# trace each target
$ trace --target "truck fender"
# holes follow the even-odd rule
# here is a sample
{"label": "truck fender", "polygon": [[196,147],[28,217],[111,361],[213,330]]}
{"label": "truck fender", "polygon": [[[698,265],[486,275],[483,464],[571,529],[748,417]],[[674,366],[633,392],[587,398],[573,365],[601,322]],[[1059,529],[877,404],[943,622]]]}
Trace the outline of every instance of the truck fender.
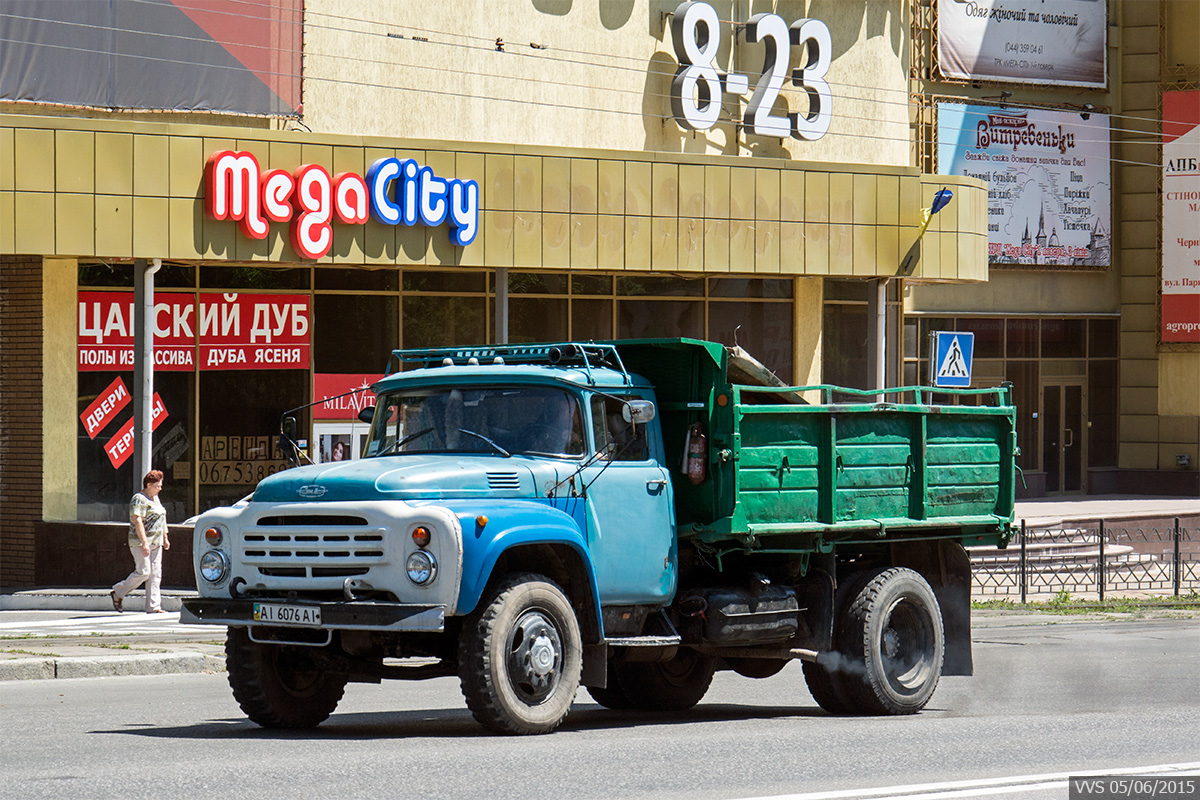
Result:
{"label": "truck fender", "polygon": [[[463,574],[457,606],[457,614],[466,615],[477,607],[502,558],[521,558],[522,570],[539,571],[528,559],[536,559],[537,547],[565,548],[575,556],[575,564],[565,564],[571,575],[572,600],[586,610],[587,618],[578,620],[586,641],[594,637],[599,641],[603,636],[597,583],[584,532],[573,517],[543,502],[531,501],[492,501],[473,509],[454,508],[462,520],[464,545]],[[487,524],[481,528],[474,518],[481,513],[487,515]],[[580,581],[586,581],[585,596],[581,596]]]}

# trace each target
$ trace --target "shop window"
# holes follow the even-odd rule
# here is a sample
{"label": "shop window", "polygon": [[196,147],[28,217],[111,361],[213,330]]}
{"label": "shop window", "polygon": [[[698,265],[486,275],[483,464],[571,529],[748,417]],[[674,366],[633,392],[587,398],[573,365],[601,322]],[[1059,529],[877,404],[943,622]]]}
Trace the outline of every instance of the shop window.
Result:
{"label": "shop window", "polygon": [[319,294],[314,297],[313,346],[314,370],[319,373],[383,373],[393,350],[399,346],[398,298],[394,296],[361,294]]}
{"label": "shop window", "polygon": [[613,339],[613,301],[609,299],[572,299],[572,339],[579,341]]}
{"label": "shop window", "polygon": [[200,266],[200,288],[221,289],[252,290],[309,289],[311,270],[306,268],[242,267],[213,266]]}
{"label": "shop window", "polygon": [[731,346],[736,343],[770,369],[785,383],[793,383],[793,328],[792,307],[790,303],[763,303],[710,301],[707,338]]}
{"label": "shop window", "polygon": [[1038,339],[1039,322],[1035,319],[1007,319],[1006,324],[1007,358],[1037,358],[1039,350]]}
{"label": "shop window", "polygon": [[1088,355],[1092,358],[1116,358],[1118,354],[1119,328],[1117,319],[1093,319],[1088,322],[1089,330],[1089,344]]}
{"label": "shop window", "polygon": [[399,273],[395,268],[370,269],[359,267],[352,268],[316,268],[315,273],[315,289],[367,291],[398,291],[400,282]]}
{"label": "shop window", "polygon": [[474,293],[485,294],[487,287],[487,274],[482,272],[438,271],[425,271],[405,270],[402,279],[402,285],[405,292]]}
{"label": "shop window", "polygon": [[[196,479],[199,485],[199,510],[233,503],[251,492],[256,484],[265,477],[289,466],[276,446],[283,412],[308,403],[310,374],[307,370],[230,370],[200,373],[199,443],[196,466]],[[295,413],[300,432],[308,431],[309,411],[303,410]],[[301,432],[301,444],[306,454],[310,451],[307,436]]]}
{"label": "shop window", "polygon": [[1086,356],[1086,321],[1081,319],[1041,319],[1041,358],[1082,358]]}
{"label": "shop window", "polygon": [[564,298],[541,298],[520,296],[509,298],[509,342],[514,343],[562,341],[568,337],[568,300]]}
{"label": "shop window", "polygon": [[510,272],[508,278],[508,287],[510,294],[546,294],[565,295],[567,291],[568,280],[566,275],[555,273],[524,273]]}
{"label": "shop window", "polygon": [[822,383],[861,389],[868,389],[873,381],[868,364],[868,317],[866,305],[828,304],[824,306],[822,345]]}
{"label": "shop window", "polygon": [[132,263],[81,263],[78,268],[78,282],[80,287],[125,287],[132,288],[134,284],[134,267]]}
{"label": "shop window", "polygon": [[1040,405],[1040,373],[1038,361],[1008,361],[1006,369],[1006,378],[1012,382],[1012,400],[1016,408],[1017,442],[1022,454],[1017,458],[1017,465],[1024,470],[1036,471],[1040,469],[1040,451],[1038,435],[1038,416]]}
{"label": "shop window", "polygon": [[700,278],[663,277],[651,276],[638,276],[634,277],[621,277],[617,279],[617,294],[623,296],[682,296],[703,297],[705,290],[704,279]]}
{"label": "shop window", "polygon": [[427,348],[447,346],[483,344],[489,341],[487,326],[487,299],[482,295],[475,297],[461,297],[426,295],[408,295],[403,298],[403,344],[405,348]]}
{"label": "shop window", "polygon": [[[78,372],[77,517],[82,520],[105,521],[128,521],[128,501],[140,482],[133,445],[133,372]],[[152,468],[164,471],[165,479],[161,497],[170,523],[180,522],[194,513],[191,461],[194,457],[190,422],[194,405],[194,374],[179,372],[155,372],[154,387],[165,413],[153,434]],[[115,411],[86,412],[97,400],[114,394],[128,399]]]}
{"label": "shop window", "polygon": [[704,331],[704,310],[702,301],[679,301],[622,299],[618,303],[618,338],[627,339],[683,337],[702,338]]}
{"label": "shop window", "polygon": [[974,333],[974,359],[993,358],[1002,358],[1004,354],[1005,325],[1003,319],[975,318],[960,318],[956,327],[958,331]]}
{"label": "shop window", "polygon": [[613,291],[613,279],[608,276],[584,275],[573,275],[571,279],[571,290],[573,295],[597,295],[610,296]]}
{"label": "shop window", "polygon": [[793,281],[785,279],[765,279],[715,278],[709,280],[709,294],[713,297],[781,299],[789,299],[793,297]]}
{"label": "shop window", "polygon": [[[930,349],[932,345],[932,337],[935,332],[954,331],[954,320],[949,318],[925,317],[920,320],[918,347],[919,357],[922,361],[928,361],[930,357]],[[923,375],[929,375],[926,370]]]}

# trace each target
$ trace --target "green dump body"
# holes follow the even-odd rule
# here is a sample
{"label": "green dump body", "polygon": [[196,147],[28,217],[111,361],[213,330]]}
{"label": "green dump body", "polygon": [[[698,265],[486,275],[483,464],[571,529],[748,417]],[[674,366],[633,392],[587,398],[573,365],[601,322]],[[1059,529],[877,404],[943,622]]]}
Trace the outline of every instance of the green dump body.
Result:
{"label": "green dump body", "polygon": [[[726,347],[695,339],[615,341],[625,367],[655,384],[668,460],[673,473],[679,538],[760,550],[830,552],[835,543],[878,543],[892,537],[911,539],[955,538],[963,543],[1006,544],[1012,533],[1017,445],[1010,387],[953,390],[929,387],[888,388],[885,402],[876,402],[877,393],[823,385],[774,389],[730,383]],[[695,486],[681,470],[688,427],[699,421],[708,439],[706,480]],[[820,395],[820,404],[799,404],[796,394]]]}

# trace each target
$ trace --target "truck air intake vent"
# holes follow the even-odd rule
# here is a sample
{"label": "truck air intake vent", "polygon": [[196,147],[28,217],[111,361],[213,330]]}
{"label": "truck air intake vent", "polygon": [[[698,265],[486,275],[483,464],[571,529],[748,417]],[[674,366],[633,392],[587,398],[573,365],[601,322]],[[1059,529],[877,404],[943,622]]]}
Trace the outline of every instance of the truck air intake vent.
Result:
{"label": "truck air intake vent", "polygon": [[259,519],[257,525],[262,526],[364,526],[368,524],[367,520],[361,517],[345,515],[282,515],[278,516],[269,516]]}
{"label": "truck air intake vent", "polygon": [[519,474],[515,473],[488,472],[487,475],[489,488],[495,490],[518,490],[520,486]]}

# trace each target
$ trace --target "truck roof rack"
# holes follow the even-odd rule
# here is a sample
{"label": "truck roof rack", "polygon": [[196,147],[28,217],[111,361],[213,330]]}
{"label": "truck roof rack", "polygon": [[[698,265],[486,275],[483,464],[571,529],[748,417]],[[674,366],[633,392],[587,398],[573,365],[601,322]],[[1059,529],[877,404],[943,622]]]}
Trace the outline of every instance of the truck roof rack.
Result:
{"label": "truck roof rack", "polygon": [[632,385],[632,377],[623,364],[615,346],[611,344],[599,344],[592,342],[563,342],[511,345],[487,345],[394,350],[386,374],[390,375],[404,364],[415,364],[424,367],[500,364],[579,366],[592,379],[592,369],[605,367],[619,372],[627,385]]}

